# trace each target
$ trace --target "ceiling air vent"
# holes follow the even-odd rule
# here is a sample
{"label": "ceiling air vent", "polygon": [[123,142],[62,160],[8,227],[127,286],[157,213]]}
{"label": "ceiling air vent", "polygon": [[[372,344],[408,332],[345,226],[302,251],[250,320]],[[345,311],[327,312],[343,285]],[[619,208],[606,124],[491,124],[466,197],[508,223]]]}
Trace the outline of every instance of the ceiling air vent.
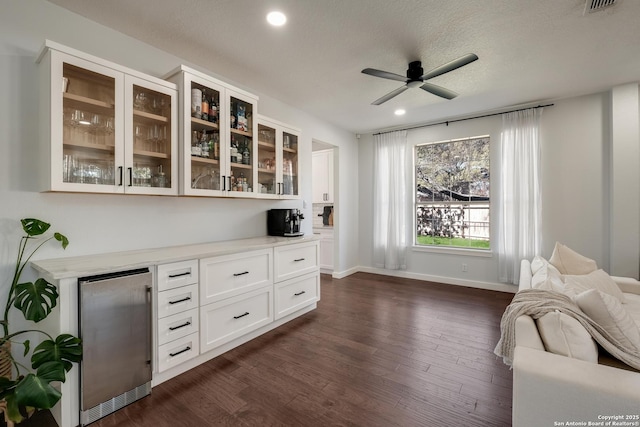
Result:
{"label": "ceiling air vent", "polygon": [[615,4],[616,0],[586,0],[585,12],[589,12],[589,13],[598,11]]}

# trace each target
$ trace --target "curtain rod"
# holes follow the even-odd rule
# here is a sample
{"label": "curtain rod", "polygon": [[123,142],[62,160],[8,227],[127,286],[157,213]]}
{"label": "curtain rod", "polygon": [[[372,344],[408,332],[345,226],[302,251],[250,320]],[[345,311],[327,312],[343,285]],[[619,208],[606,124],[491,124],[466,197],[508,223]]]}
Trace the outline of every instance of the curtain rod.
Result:
{"label": "curtain rod", "polygon": [[555,106],[552,102],[551,104],[539,105],[537,106],[511,110],[502,112],[488,114],[477,116],[446,121],[428,124],[418,125],[406,128],[378,132],[373,134],[374,136],[377,135],[395,132],[395,131],[410,130],[427,127],[445,124],[448,126],[451,123],[493,116],[522,111],[546,107]]}

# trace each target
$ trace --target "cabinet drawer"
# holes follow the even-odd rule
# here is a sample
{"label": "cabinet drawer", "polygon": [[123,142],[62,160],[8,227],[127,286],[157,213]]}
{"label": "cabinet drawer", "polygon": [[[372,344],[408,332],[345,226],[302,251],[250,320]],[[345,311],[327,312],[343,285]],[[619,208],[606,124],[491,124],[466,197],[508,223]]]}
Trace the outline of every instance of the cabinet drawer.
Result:
{"label": "cabinet drawer", "polygon": [[189,310],[198,307],[199,302],[198,295],[198,284],[189,285],[164,291],[158,292],[158,304],[157,317],[160,319],[171,315]]}
{"label": "cabinet drawer", "polygon": [[189,260],[185,261],[160,265],[157,268],[157,275],[158,291],[161,291],[175,288],[191,284],[198,283],[198,260]]}
{"label": "cabinet drawer", "polygon": [[199,333],[195,333],[158,347],[158,372],[162,372],[168,369],[178,365],[198,355],[200,351],[199,342]]}
{"label": "cabinet drawer", "polygon": [[276,320],[313,303],[320,299],[320,280],[319,273],[315,272],[298,278],[291,279],[276,285],[275,290],[275,318]]}
{"label": "cabinet drawer", "polygon": [[206,352],[254,330],[273,321],[273,291],[271,286],[201,307],[201,352]]}
{"label": "cabinet drawer", "polygon": [[200,260],[200,302],[202,306],[260,288],[273,283],[272,274],[272,249],[267,249],[245,253],[216,257]]}
{"label": "cabinet drawer", "polygon": [[317,271],[319,264],[319,241],[282,246],[274,248],[274,280],[277,282],[285,280],[305,274]]}
{"label": "cabinet drawer", "polygon": [[191,334],[198,331],[198,309],[194,307],[194,309],[163,318],[158,320],[158,344],[162,345]]}

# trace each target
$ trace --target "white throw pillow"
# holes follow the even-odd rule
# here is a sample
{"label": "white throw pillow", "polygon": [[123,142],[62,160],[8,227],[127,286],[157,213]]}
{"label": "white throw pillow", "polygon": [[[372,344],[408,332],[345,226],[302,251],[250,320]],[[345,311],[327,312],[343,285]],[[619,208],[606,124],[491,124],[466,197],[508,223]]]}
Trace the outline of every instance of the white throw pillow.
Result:
{"label": "white throw pillow", "polygon": [[617,299],[607,294],[597,290],[591,289],[576,296],[575,300],[580,309],[588,316],[604,329],[616,340],[621,344],[631,348],[635,348],[640,352],[640,330],[628,313]]}
{"label": "white throw pillow", "polygon": [[558,242],[556,242],[553,253],[549,261],[554,266],[563,274],[577,275],[588,274],[598,269],[595,261],[581,255],[562,244]]}
{"label": "white throw pillow", "polygon": [[585,275],[565,275],[564,277],[565,287],[577,295],[587,290],[592,289],[598,290],[617,298],[622,303],[626,302],[625,298],[623,293],[613,279],[605,272],[601,269],[600,269]]}
{"label": "white throw pillow", "polygon": [[531,262],[531,269],[532,275],[535,275],[540,269],[541,268],[549,264],[549,262],[544,258],[540,256],[535,256]]}
{"label": "white throw pillow", "polygon": [[584,327],[575,319],[566,314],[557,311],[548,313],[536,320],[538,330],[542,339],[545,348],[548,352],[582,360],[593,363],[598,363],[598,348],[596,343]]}
{"label": "white throw pillow", "polygon": [[531,283],[531,287],[535,289],[552,290],[558,292],[564,292],[564,283],[562,280],[562,276],[558,270],[551,264],[545,261],[545,263],[537,269],[536,273],[532,276]]}

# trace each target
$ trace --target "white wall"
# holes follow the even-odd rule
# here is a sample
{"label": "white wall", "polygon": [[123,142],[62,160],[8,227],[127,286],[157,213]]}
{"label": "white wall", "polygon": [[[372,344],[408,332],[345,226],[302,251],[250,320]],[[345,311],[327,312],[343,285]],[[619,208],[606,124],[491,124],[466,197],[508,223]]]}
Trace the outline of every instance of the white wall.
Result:
{"label": "white wall", "polygon": [[[65,252],[47,246],[36,258],[47,258],[214,241],[266,235],[266,210],[272,208],[303,207],[304,201],[308,202],[304,212],[311,218],[311,139],[332,142],[345,155],[355,159],[358,149],[355,135],[325,123],[301,111],[260,93],[259,113],[301,129],[300,182],[302,201],[274,201],[208,198],[39,193],[34,185],[38,172],[32,159],[35,152],[43,149],[38,134],[38,90],[36,56],[44,40],[48,39],[125,66],[159,77],[186,61],[69,12],[43,0],[16,1],[0,0],[0,151],[0,286],[8,281],[20,233],[18,219],[25,217],[37,217],[51,222],[55,229],[67,235],[71,243]],[[340,220],[344,225],[339,237],[340,253],[337,268],[345,270],[357,265],[357,251],[353,243],[357,241],[357,197],[355,188],[344,188],[339,194],[343,215]],[[357,168],[344,168],[340,172],[348,181],[357,182]],[[303,231],[312,234],[311,220],[303,222]],[[237,85],[232,79],[212,74],[216,77]],[[253,91],[246,85],[241,85],[245,90]]]}
{"label": "white wall", "polygon": [[[599,93],[556,101],[554,106],[545,108],[541,120],[542,202],[543,216],[542,220],[543,256],[550,257],[556,240],[562,242],[578,252],[595,260],[600,267],[610,271],[610,228],[634,231],[624,236],[625,244],[637,251],[640,246],[640,238],[636,232],[639,222],[638,216],[625,219],[625,224],[615,224],[610,216],[610,203],[609,188],[612,170],[609,164],[611,148],[610,93]],[[509,285],[498,284],[497,256],[494,242],[493,257],[476,257],[409,250],[407,271],[386,273],[449,283],[507,290]],[[421,143],[488,134],[491,138],[492,234],[497,234],[497,197],[499,193],[499,151],[501,116],[494,116],[409,131],[408,140],[411,146]],[[366,270],[374,272],[372,258],[372,219],[369,213],[372,209],[373,135],[364,135],[360,142],[360,234],[361,238],[360,265]],[[627,150],[626,166],[636,173],[640,166],[638,153],[639,135],[632,132],[626,139],[635,149]],[[625,180],[627,199],[635,210],[640,192],[640,179]],[[626,265],[634,269],[636,278],[638,260],[626,259]],[[463,263],[468,265],[468,272],[463,272],[461,267]],[[631,123],[637,127],[637,118]],[[636,96],[635,113],[638,108]]]}

